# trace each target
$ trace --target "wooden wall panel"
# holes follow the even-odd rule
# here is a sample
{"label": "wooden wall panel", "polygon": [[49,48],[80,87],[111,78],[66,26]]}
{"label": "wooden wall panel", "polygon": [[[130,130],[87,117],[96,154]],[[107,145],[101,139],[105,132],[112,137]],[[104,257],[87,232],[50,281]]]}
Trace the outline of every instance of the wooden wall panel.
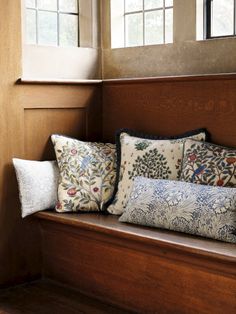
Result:
{"label": "wooden wall panel", "polygon": [[49,140],[51,133],[58,133],[85,140],[97,140],[101,138],[102,127],[101,110],[101,84],[79,84],[75,85],[55,84],[14,84],[13,78],[8,79],[13,83],[5,86],[0,86],[2,92],[0,96],[1,120],[1,128],[0,139],[2,150],[0,161],[0,199],[1,203],[0,212],[0,286],[10,285],[37,278],[41,273],[41,239],[37,223],[29,217],[23,220],[21,218],[17,184],[12,162],[13,157],[35,160],[55,159],[52,145]]}
{"label": "wooden wall panel", "polygon": [[86,109],[82,108],[65,108],[57,109],[43,108],[41,109],[24,109],[24,146],[25,148],[24,155],[26,159],[43,160],[51,159],[55,158],[53,147],[50,140],[50,134],[64,134],[72,137],[79,138],[84,141],[86,137]]}
{"label": "wooden wall panel", "polygon": [[103,82],[103,132],[105,141],[114,139],[114,134],[115,130],[125,127],[131,128],[145,132],[165,136],[181,134],[186,131],[201,127],[205,127],[211,132],[213,141],[219,143],[230,146],[236,146],[236,80],[236,75],[215,75],[209,76],[150,79],[118,80]]}

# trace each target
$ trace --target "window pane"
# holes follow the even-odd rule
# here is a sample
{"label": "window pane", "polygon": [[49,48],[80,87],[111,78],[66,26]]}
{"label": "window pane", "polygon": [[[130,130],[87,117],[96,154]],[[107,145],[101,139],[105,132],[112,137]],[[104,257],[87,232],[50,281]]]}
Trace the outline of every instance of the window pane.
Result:
{"label": "window pane", "polygon": [[145,15],[145,45],[158,44],[164,43],[163,42],[163,10],[157,10],[159,11],[146,12]]}
{"label": "window pane", "polygon": [[165,12],[165,43],[173,43],[173,9],[166,9]]}
{"label": "window pane", "polygon": [[145,10],[158,8],[162,8],[163,6],[163,0],[145,0]]}
{"label": "window pane", "polygon": [[213,0],[212,3],[212,36],[214,36],[233,35],[234,29],[234,0],[223,0],[225,1],[219,0]]}
{"label": "window pane", "polygon": [[173,0],[165,0],[165,7],[172,7],[173,5]]}
{"label": "window pane", "polygon": [[29,8],[35,8],[36,2],[35,4],[35,0],[26,0],[25,3],[26,7]]}
{"label": "window pane", "polygon": [[[125,11],[128,12],[134,11],[138,11],[143,9],[143,0],[125,0]],[[123,0],[119,0],[121,1]]]}
{"label": "window pane", "polygon": [[128,47],[135,46],[139,46],[143,45],[143,14],[141,13],[137,13],[139,14],[134,14],[126,15],[125,19],[126,27],[126,46],[130,46]]}
{"label": "window pane", "polygon": [[64,14],[60,14],[59,26],[60,30],[60,46],[78,46],[78,17],[74,15]]}
{"label": "window pane", "polygon": [[79,13],[78,12],[78,1],[76,0],[60,0],[59,3],[59,10],[63,12]]}
{"label": "window pane", "polygon": [[27,9],[26,12],[26,40],[28,44],[36,44],[36,11],[34,10]]}
{"label": "window pane", "polygon": [[203,40],[204,36],[204,22],[203,24],[204,18],[204,0],[197,0],[196,3],[197,23],[196,28],[196,39],[199,40]]}
{"label": "window pane", "polygon": [[57,0],[38,0],[38,7],[39,9],[48,10],[57,10]]}
{"label": "window pane", "polygon": [[57,45],[57,13],[49,12],[40,12],[39,10],[38,15],[38,40],[39,44],[46,45]]}

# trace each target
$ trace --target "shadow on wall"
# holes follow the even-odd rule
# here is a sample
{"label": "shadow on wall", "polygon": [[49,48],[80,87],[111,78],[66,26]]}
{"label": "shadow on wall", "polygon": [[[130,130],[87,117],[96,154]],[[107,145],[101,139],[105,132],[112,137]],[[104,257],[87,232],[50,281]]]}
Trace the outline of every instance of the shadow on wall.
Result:
{"label": "shadow on wall", "polygon": [[[0,287],[16,284],[28,279],[31,280],[39,277],[41,269],[40,235],[39,232],[38,223],[31,217],[24,219],[21,218],[19,198],[18,195],[17,183],[14,169],[12,164],[9,164],[4,167],[3,175],[5,183],[3,187],[3,207],[0,212],[0,254],[1,258],[0,265]],[[9,282],[9,277],[12,280]]]}

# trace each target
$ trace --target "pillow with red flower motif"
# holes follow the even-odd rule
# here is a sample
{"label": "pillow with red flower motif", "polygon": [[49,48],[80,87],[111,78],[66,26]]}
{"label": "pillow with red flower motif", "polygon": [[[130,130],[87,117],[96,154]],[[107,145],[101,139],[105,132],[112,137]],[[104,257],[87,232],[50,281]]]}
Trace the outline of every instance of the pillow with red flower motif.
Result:
{"label": "pillow with red flower motif", "polygon": [[186,139],[184,146],[184,152],[182,165],[181,178],[179,178],[183,181],[207,185],[217,186],[232,187],[236,187],[236,149],[228,148],[205,142],[201,142],[190,139]]}
{"label": "pillow with red flower motif", "polygon": [[110,144],[85,142],[59,135],[52,135],[51,139],[53,143],[60,173],[58,191],[58,202],[56,206],[56,211],[60,212],[81,211],[98,211],[103,210],[103,204],[109,200],[113,192],[116,173],[115,171],[116,161],[116,152],[114,144]]}

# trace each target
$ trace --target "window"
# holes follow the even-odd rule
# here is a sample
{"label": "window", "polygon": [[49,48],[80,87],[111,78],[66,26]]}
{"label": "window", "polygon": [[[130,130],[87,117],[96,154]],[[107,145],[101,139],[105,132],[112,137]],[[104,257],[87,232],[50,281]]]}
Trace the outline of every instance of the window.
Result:
{"label": "window", "polygon": [[26,12],[26,40],[27,44],[54,46],[79,46],[79,15],[78,0],[25,0]]}
{"label": "window", "polygon": [[211,38],[236,36],[236,0],[205,0],[204,7],[204,37],[207,39]]}
{"label": "window", "polygon": [[112,43],[112,48],[121,47],[128,47],[159,44],[168,43],[173,43],[173,0],[111,0],[111,21]]}

